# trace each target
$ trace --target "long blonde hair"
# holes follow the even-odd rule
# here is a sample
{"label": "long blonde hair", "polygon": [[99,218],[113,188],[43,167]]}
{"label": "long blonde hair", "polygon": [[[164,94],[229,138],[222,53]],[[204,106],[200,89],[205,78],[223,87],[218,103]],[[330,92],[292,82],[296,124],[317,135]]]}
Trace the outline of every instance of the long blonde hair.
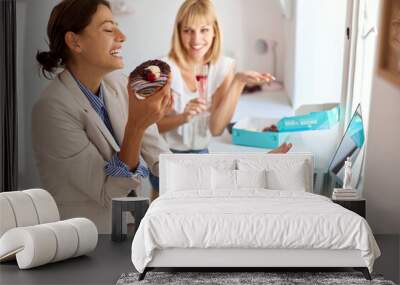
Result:
{"label": "long blonde hair", "polygon": [[187,55],[181,40],[180,33],[183,24],[191,25],[200,19],[205,19],[207,23],[212,24],[214,31],[214,37],[212,45],[205,55],[205,63],[215,63],[219,58],[221,50],[222,37],[218,21],[213,4],[210,0],[186,0],[181,6],[177,14],[175,21],[171,44],[171,48],[169,52],[169,57],[173,59],[177,63],[185,67],[188,65]]}

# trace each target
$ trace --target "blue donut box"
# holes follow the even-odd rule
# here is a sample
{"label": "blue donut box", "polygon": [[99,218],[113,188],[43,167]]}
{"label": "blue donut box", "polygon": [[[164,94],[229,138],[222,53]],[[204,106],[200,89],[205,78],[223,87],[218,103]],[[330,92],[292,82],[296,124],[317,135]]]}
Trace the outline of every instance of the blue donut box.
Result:
{"label": "blue donut box", "polygon": [[[261,118],[249,117],[239,121],[232,127],[232,144],[256,147],[270,149],[276,148],[281,144],[289,139],[291,133],[314,130],[321,130],[328,129],[337,124],[340,120],[340,108],[338,103],[330,103],[329,104],[307,105],[301,106],[295,111],[296,116],[285,117],[280,119],[276,118]],[[278,128],[280,132],[264,132],[261,130],[273,124],[275,124]]]}

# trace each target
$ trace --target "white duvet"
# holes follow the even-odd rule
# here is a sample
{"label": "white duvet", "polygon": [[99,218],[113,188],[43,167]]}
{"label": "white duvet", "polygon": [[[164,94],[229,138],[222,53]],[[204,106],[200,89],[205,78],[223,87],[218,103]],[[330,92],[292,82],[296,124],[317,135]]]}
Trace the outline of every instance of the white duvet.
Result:
{"label": "white duvet", "polygon": [[154,201],[143,219],[134,238],[132,246],[132,261],[136,269],[141,273],[152,258],[155,249],[176,248],[242,248],[337,249],[359,249],[367,266],[372,273],[373,261],[380,255],[380,251],[373,236],[370,228],[365,219],[354,213],[334,203],[325,197],[307,192],[249,189],[232,192],[228,191],[208,194],[204,192],[192,191],[166,193]]}

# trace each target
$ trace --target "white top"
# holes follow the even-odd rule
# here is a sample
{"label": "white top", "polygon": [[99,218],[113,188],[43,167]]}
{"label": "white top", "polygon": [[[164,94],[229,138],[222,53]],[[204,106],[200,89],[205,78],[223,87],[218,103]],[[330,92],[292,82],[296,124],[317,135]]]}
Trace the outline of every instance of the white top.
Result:
{"label": "white top", "polygon": [[[194,117],[194,118],[189,122],[180,126],[176,129],[166,132],[162,134],[171,149],[180,150],[197,150],[207,148],[211,135],[208,125],[209,119],[209,114],[204,113]],[[186,104],[191,100],[199,96],[197,91],[193,92],[189,90],[183,79],[179,68],[172,59],[165,57],[161,59],[170,65],[173,78],[171,87],[174,93],[174,110],[178,113],[183,113]],[[211,102],[213,94],[223,82],[229,71],[232,67],[234,63],[234,59],[223,56],[214,64],[210,65],[209,69],[207,89],[207,102]]]}

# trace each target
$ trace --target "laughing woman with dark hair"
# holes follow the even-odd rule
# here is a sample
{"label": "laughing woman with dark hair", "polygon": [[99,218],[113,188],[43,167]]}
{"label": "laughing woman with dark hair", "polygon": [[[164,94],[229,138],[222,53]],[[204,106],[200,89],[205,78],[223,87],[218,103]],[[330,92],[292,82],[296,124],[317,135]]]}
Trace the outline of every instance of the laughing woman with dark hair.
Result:
{"label": "laughing woman with dark hair", "polygon": [[115,21],[108,2],[104,0],[64,0],[53,9],[48,24],[49,51],[38,52],[37,59],[46,78],[53,78],[34,107],[32,117],[33,145],[43,186],[52,193],[60,209],[62,218],[81,216],[93,219],[101,233],[109,233],[111,216],[110,207],[112,197],[126,196],[141,184],[141,178],[148,175],[148,169],[143,165],[142,157],[145,161],[153,174],[158,174],[158,157],[160,153],[168,152],[168,148],[160,137],[155,123],[162,117],[170,101],[170,81],[151,97],[145,100],[139,100],[127,89],[128,79],[120,73],[114,71],[123,68],[123,61],[120,52],[126,37],[119,29]]}

